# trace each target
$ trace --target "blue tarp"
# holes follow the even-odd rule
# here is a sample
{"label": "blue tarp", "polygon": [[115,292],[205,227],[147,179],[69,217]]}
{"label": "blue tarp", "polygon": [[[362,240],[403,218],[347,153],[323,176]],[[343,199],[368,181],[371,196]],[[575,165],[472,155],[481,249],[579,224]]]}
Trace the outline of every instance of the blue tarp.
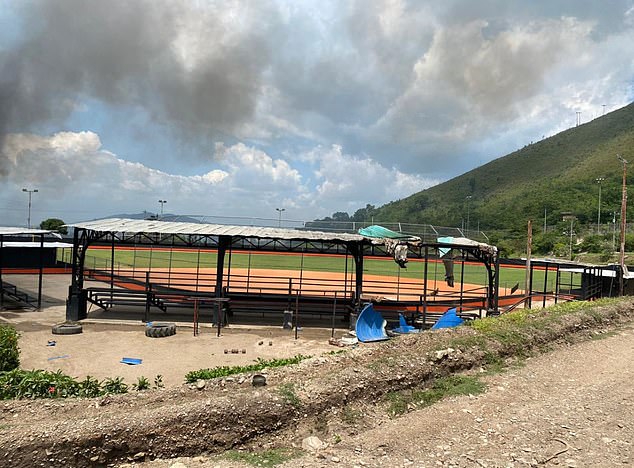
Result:
{"label": "blue tarp", "polygon": [[367,304],[359,315],[356,322],[355,328],[357,339],[361,342],[368,342],[385,340],[389,339],[384,328],[386,323],[381,314],[374,309],[372,304]]}
{"label": "blue tarp", "polygon": [[[437,240],[439,243],[452,244],[454,239],[453,237],[449,236],[445,237],[438,237]],[[451,251],[451,248],[439,248],[439,253],[442,258],[444,256]]]}
{"label": "blue tarp", "polygon": [[432,327],[432,329],[437,329],[454,327],[460,325],[465,321],[456,315],[456,308],[451,308],[446,313],[442,315],[439,319]]}
{"label": "blue tarp", "polygon": [[372,225],[367,227],[359,229],[358,233],[363,236],[373,238],[379,238],[402,239],[408,239],[412,237],[412,236],[393,231],[384,227],[377,225]]}

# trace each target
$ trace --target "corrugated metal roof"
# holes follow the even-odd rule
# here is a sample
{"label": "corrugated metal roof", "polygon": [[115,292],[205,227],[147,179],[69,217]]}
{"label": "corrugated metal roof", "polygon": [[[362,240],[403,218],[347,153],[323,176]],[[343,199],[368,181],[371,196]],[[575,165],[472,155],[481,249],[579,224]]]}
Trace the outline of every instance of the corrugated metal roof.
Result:
{"label": "corrugated metal roof", "polygon": [[320,241],[364,241],[364,237],[356,234],[340,233],[264,227],[226,225],[162,221],[158,220],[141,220],[112,218],[100,220],[70,224],[66,226],[100,232],[115,232],[138,233],[166,234],[201,235],[221,236],[219,235],[272,239]]}
{"label": "corrugated metal roof", "polygon": [[[2,243],[2,247],[15,248],[39,248],[42,244],[39,242],[13,242],[15,241],[7,242],[6,241]],[[74,244],[63,242],[44,242],[43,245],[44,248],[72,248]]]}
{"label": "corrugated metal roof", "polygon": [[[12,236],[27,235],[52,234],[53,234],[53,231],[47,230],[36,229],[32,229],[20,227],[4,227],[0,226],[0,235]],[[56,236],[60,236],[56,233],[55,234]]]}

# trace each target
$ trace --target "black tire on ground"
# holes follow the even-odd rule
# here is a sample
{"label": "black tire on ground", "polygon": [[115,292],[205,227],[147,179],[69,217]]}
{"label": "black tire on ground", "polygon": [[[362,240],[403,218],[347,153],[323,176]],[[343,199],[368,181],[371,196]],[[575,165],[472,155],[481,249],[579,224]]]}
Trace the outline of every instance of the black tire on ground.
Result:
{"label": "black tire on ground", "polygon": [[173,331],[172,332],[171,334],[175,334],[176,332],[176,324],[171,322],[152,322],[152,325],[158,327],[166,327]]}
{"label": "black tire on ground", "polygon": [[166,326],[158,325],[153,323],[152,326],[146,327],[145,331],[145,335],[149,337],[156,338],[171,336],[176,333],[175,327],[173,328]]}
{"label": "black tire on ground", "polygon": [[58,335],[67,335],[80,334],[83,330],[82,325],[78,324],[66,323],[63,323],[52,326],[52,333]]}

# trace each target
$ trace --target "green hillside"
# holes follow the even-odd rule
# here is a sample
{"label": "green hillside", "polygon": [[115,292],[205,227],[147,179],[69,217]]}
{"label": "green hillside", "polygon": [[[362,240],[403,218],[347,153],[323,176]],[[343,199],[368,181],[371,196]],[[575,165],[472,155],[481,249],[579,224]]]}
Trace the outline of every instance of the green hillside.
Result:
{"label": "green hillside", "polygon": [[[572,212],[581,223],[597,223],[598,191],[597,177],[604,177],[602,184],[602,222],[612,221],[612,212],[620,210],[622,165],[617,159],[617,153],[632,163],[628,168],[628,185],[634,178],[634,103],[584,124],[523,148],[439,185],[378,208],[374,213],[374,220],[426,223],[444,226],[460,226],[468,211],[471,229],[475,228],[478,222],[482,230],[525,231],[527,219],[532,219],[536,225],[542,225],[546,209],[548,225],[559,223],[562,212]],[[627,219],[633,219],[634,203],[630,203]]]}

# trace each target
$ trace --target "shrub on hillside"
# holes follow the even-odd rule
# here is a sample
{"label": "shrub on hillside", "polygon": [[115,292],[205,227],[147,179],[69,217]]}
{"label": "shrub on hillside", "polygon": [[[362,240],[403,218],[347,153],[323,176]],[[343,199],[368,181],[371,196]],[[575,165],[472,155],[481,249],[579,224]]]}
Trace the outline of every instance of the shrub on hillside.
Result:
{"label": "shrub on hillside", "polygon": [[19,363],[18,332],[13,327],[6,325],[0,325],[0,372],[10,371],[19,367]]}

